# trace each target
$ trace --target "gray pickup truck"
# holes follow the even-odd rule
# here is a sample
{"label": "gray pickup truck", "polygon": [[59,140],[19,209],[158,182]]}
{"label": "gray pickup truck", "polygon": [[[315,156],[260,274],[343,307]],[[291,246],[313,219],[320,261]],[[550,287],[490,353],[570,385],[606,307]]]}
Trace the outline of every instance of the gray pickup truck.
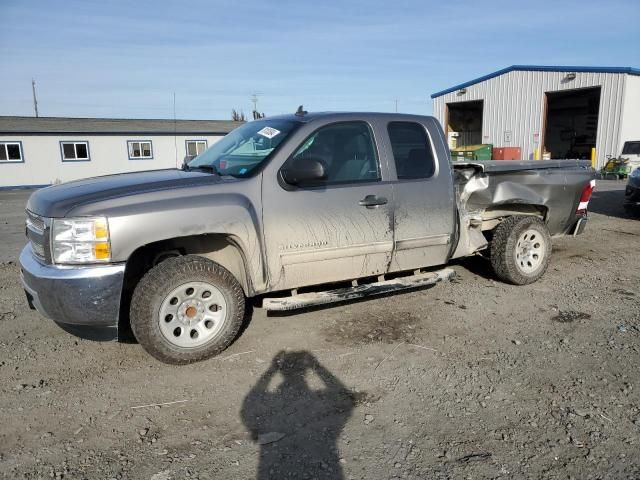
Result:
{"label": "gray pickup truck", "polygon": [[528,284],[540,278],[548,267],[552,236],[581,234],[587,221],[587,205],[596,182],[588,161],[553,161],[452,163],[441,126],[433,117],[396,114],[362,113],[299,113],[245,123],[179,169],[122,174],[80,180],[38,190],[29,199],[25,218],[28,242],[20,256],[23,283],[30,306],[75,334],[97,338],[114,338],[128,330],[149,353],[163,362],[179,364],[201,360],[223,351],[238,334],[250,308],[248,298],[270,310],[286,310],[431,284],[451,276],[453,270],[442,267],[454,258],[484,254],[497,277],[513,284]]}

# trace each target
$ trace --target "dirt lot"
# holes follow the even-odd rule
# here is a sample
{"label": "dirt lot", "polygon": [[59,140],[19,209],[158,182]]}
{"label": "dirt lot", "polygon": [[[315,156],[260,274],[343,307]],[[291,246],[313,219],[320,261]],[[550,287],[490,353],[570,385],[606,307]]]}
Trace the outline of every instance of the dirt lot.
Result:
{"label": "dirt lot", "polygon": [[222,356],[199,364],[174,368],[158,363],[134,344],[100,343],[76,339],[26,307],[15,261],[21,246],[25,192],[0,192],[0,420],[0,475],[5,478],[170,479],[331,478],[376,479],[403,478],[640,478],[640,220],[625,218],[621,208],[623,183],[601,182],[591,205],[593,211],[587,232],[578,238],[556,239],[551,267],[540,283],[517,288],[493,280],[481,258],[456,264],[459,281],[419,291],[288,316],[268,316],[257,308],[245,333]]}

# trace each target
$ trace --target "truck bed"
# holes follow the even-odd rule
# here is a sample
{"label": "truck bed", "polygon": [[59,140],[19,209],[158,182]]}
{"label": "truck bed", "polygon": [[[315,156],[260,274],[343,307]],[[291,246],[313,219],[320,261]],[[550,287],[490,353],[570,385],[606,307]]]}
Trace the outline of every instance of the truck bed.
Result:
{"label": "truck bed", "polygon": [[453,170],[461,170],[469,167],[485,172],[510,172],[528,170],[571,169],[574,168],[582,170],[591,168],[591,162],[587,160],[541,160],[519,161],[497,161],[470,162],[452,162]]}

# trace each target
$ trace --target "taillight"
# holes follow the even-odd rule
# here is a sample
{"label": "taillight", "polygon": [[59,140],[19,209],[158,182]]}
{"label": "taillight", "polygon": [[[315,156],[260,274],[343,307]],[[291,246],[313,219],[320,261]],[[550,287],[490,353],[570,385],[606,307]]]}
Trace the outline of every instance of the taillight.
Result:
{"label": "taillight", "polygon": [[226,169],[227,165],[227,161],[225,160],[220,160],[219,162],[219,166],[222,170]]}
{"label": "taillight", "polygon": [[584,188],[581,194],[578,207],[576,211],[577,214],[582,214],[586,213],[589,201],[595,188],[596,184],[595,179],[592,179]]}

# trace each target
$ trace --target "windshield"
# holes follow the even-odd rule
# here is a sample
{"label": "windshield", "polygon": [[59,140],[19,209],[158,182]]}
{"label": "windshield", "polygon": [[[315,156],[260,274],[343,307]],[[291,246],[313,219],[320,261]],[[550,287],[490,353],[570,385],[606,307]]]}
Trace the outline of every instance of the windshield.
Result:
{"label": "windshield", "polygon": [[627,141],[629,142],[625,142],[622,153],[624,155],[640,155],[640,142],[632,141]]}
{"label": "windshield", "polygon": [[247,123],[234,130],[188,163],[188,168],[208,168],[212,166],[222,175],[230,175],[238,177],[245,177],[250,176],[252,171],[256,170],[295,129],[300,124],[290,120],[272,120],[266,119]]}

